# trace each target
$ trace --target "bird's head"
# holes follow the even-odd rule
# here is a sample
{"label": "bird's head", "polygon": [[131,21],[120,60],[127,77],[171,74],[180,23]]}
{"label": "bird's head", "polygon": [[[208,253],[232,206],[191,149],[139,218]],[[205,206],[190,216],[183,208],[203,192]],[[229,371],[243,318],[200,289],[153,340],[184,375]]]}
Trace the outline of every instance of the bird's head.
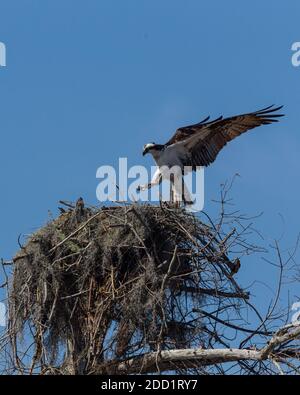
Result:
{"label": "bird's head", "polygon": [[155,149],[156,145],[153,141],[152,143],[145,144],[143,147],[143,156]]}

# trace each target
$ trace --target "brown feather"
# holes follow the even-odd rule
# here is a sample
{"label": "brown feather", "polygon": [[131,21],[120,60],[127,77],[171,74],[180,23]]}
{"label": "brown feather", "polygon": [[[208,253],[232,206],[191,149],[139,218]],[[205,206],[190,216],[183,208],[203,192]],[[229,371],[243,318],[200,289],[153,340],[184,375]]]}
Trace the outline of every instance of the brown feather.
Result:
{"label": "brown feather", "polygon": [[261,110],[254,112],[231,117],[224,119],[222,117],[210,122],[205,123],[201,122],[197,124],[181,128],[179,128],[171,139],[166,145],[182,142],[191,153],[190,157],[186,161],[185,166],[206,166],[212,163],[216,158],[221,149],[230,141],[245,132],[259,126],[279,121],[276,118],[283,116],[282,114],[272,114],[283,107],[270,106]]}

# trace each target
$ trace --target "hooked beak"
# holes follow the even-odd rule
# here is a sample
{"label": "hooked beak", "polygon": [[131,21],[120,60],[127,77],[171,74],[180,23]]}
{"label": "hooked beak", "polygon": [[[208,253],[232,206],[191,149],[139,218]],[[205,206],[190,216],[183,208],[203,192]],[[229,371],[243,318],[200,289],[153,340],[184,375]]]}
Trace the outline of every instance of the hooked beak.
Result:
{"label": "hooked beak", "polygon": [[144,156],[148,153],[148,149],[144,149],[143,153],[141,154]]}

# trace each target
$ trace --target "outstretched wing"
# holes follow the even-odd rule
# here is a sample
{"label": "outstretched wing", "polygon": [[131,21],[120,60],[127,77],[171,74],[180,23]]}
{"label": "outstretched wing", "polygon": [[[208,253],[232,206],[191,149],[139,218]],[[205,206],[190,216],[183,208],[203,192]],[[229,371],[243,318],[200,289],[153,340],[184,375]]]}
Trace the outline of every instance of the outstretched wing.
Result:
{"label": "outstretched wing", "polygon": [[224,119],[220,118],[211,122],[205,123],[201,123],[178,129],[173,137],[167,144],[168,145],[177,143],[182,148],[185,153],[183,160],[185,166],[206,166],[212,163],[216,158],[221,149],[230,141],[249,130],[262,125],[269,124],[279,121],[276,118],[283,116],[283,114],[273,114],[284,106],[276,107],[272,105],[258,111],[231,117]]}
{"label": "outstretched wing", "polygon": [[187,138],[192,136],[193,134],[198,132],[203,128],[208,125],[214,123],[214,122],[222,120],[223,118],[222,116],[214,120],[207,122],[210,118],[210,116],[207,117],[201,121],[199,123],[183,127],[177,129],[175,133],[172,137],[166,144],[167,146],[178,142],[187,139]]}

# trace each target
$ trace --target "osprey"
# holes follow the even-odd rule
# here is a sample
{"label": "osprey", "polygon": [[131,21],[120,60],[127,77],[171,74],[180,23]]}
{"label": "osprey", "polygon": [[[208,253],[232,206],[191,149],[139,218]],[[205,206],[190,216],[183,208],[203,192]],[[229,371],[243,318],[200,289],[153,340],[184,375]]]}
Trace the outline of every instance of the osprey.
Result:
{"label": "osprey", "polygon": [[[249,130],[259,126],[273,123],[278,121],[276,118],[283,116],[283,114],[274,113],[284,106],[276,107],[273,105],[254,112],[235,116],[227,118],[220,117],[209,122],[210,116],[200,122],[189,126],[180,127],[169,141],[163,145],[152,143],[145,144],[143,148],[143,155],[151,153],[158,167],[150,183],[142,186],[138,187],[139,191],[145,190],[159,184],[165,178],[171,174],[166,171],[174,167],[179,168],[181,174],[174,175],[181,178],[184,173],[184,167],[195,171],[197,166],[207,166],[214,162],[218,154],[225,145],[236,137]],[[176,184],[173,177],[171,181],[173,192],[173,197],[176,202],[182,200],[186,203],[192,203],[189,194],[183,183],[184,190],[179,193],[176,190]]]}

